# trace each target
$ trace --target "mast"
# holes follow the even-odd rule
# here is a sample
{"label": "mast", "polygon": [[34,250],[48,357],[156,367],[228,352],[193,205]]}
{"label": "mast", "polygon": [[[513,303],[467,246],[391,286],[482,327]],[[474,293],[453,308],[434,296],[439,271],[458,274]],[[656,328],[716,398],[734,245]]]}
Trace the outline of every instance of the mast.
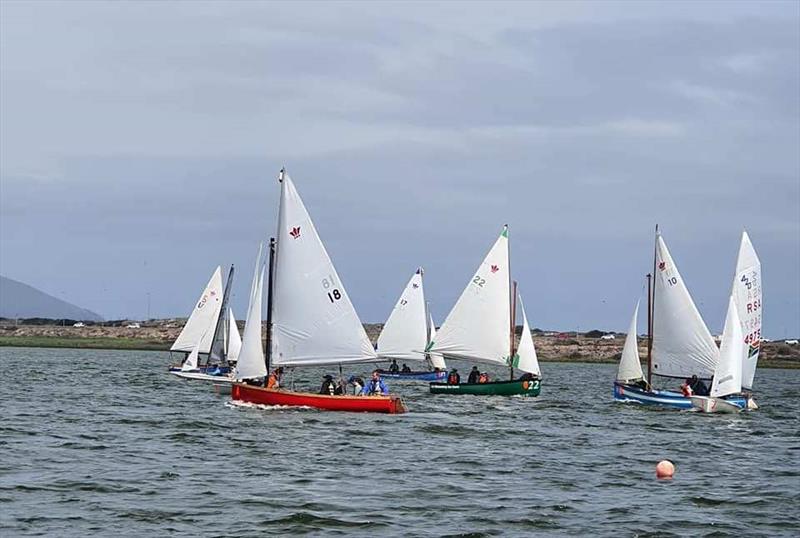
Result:
{"label": "mast", "polygon": [[265,359],[268,375],[270,370],[272,343],[272,310],[273,294],[274,272],[274,261],[276,249],[276,239],[272,237],[269,244],[268,275],[267,319],[266,320],[267,325],[266,332]]}
{"label": "mast", "polygon": [[647,380],[648,387],[652,390],[652,353],[653,341],[654,319],[655,293],[655,284],[652,279],[656,276],[656,271],[658,237],[659,235],[658,224],[656,223],[653,260],[653,272],[647,275],[648,283],[648,348],[647,363],[648,367]]}
{"label": "mast", "polygon": [[513,280],[512,287],[511,307],[510,326],[510,356],[509,354],[510,381],[513,381],[514,377],[514,358],[516,350],[515,341],[516,310],[517,292],[517,282]]}

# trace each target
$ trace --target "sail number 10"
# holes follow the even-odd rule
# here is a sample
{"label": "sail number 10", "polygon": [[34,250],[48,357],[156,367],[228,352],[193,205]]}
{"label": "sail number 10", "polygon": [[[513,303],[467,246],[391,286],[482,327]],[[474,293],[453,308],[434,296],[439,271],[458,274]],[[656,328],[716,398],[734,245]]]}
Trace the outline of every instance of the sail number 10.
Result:
{"label": "sail number 10", "polygon": [[327,277],[322,279],[321,283],[323,288],[326,292],[328,299],[332,303],[341,299],[343,294],[337,288],[333,287],[335,285],[335,281],[331,274]]}

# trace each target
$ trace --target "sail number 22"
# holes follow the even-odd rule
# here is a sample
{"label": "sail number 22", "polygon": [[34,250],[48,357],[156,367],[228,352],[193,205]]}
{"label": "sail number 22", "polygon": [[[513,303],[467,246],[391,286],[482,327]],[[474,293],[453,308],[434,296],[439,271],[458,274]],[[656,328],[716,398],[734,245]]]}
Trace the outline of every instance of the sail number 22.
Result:
{"label": "sail number 22", "polygon": [[322,279],[322,284],[323,288],[326,292],[328,299],[332,303],[341,299],[342,295],[339,289],[333,287],[335,282],[331,274],[327,277]]}

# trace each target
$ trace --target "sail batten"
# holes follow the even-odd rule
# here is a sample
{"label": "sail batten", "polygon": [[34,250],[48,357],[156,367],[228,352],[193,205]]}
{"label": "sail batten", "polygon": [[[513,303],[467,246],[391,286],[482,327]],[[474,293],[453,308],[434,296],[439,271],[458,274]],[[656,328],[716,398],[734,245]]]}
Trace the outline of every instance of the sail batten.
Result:
{"label": "sail batten", "polygon": [[761,264],[747,233],[743,231],[737,260],[736,273],[733,284],[733,294],[741,324],[743,339],[746,349],[743,359],[742,386],[747,389],[752,389],[755,373],[760,352],[762,319],[762,297]]}
{"label": "sail batten", "polygon": [[629,382],[644,379],[638,348],[637,331],[639,302],[637,302],[624,344],[617,375],[617,381]]}
{"label": "sail batten", "polygon": [[510,291],[510,278],[508,236],[507,226],[506,226],[476,271],[442,325],[427,351],[463,359],[502,364],[509,364]]}
{"label": "sail batten", "polygon": [[395,359],[413,361],[423,361],[427,358],[418,351],[424,349],[427,344],[428,332],[422,270],[418,269],[408,282],[385,324],[377,340],[377,353],[379,358],[386,359]]}
{"label": "sail batten", "polygon": [[271,359],[274,365],[295,366],[373,362],[377,357],[334,266],[289,175],[283,174],[277,233],[272,305],[273,317],[272,337],[274,341]]}
{"label": "sail batten", "polygon": [[687,377],[693,375],[703,378],[711,378],[718,359],[719,351],[708,329],[695,305],[660,233],[657,237],[656,252],[656,262],[653,315],[653,333],[652,356],[653,373],[660,376],[673,377]]}
{"label": "sail batten", "polygon": [[190,353],[197,347],[200,354],[209,354],[214,336],[214,328],[220,315],[223,291],[222,287],[221,268],[218,266],[195,304],[194,308],[179,335],[170,348],[171,351],[179,351]]}

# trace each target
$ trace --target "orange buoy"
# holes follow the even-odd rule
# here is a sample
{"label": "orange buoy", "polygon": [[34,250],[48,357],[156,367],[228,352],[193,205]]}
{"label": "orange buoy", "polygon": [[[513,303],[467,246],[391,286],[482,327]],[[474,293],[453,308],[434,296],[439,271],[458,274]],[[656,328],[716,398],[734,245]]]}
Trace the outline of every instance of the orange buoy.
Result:
{"label": "orange buoy", "polygon": [[657,478],[662,479],[670,479],[673,477],[675,470],[674,466],[672,462],[668,460],[662,460],[657,464],[656,469],[656,474]]}

